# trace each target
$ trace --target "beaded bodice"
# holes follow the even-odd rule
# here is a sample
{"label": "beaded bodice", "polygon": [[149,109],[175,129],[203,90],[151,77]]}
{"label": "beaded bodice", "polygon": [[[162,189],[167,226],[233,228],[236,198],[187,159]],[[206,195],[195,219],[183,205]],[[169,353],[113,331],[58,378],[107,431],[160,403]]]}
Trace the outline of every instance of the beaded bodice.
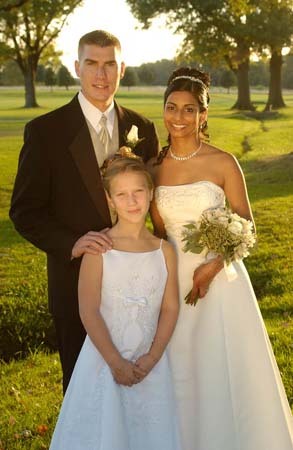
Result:
{"label": "beaded bodice", "polygon": [[168,186],[157,186],[155,193],[155,197],[158,210],[164,222],[168,238],[173,241],[181,241],[182,235],[182,228],[184,224],[196,222],[205,209],[221,207],[225,205],[225,194],[221,187],[209,181],[200,181],[189,184]]}

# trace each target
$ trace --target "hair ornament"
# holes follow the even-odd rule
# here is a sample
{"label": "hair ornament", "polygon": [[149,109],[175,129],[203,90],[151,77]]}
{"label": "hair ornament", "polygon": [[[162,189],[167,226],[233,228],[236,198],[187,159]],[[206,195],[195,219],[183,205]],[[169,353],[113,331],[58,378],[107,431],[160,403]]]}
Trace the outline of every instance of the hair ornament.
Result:
{"label": "hair ornament", "polygon": [[134,153],[130,147],[126,146],[123,146],[119,148],[119,149],[113,156],[106,159],[105,160],[103,164],[100,168],[100,171],[103,177],[107,168],[111,165],[113,161],[123,158],[134,159],[138,160],[142,162],[142,158]]}
{"label": "hair ornament", "polygon": [[187,79],[191,81],[200,83],[203,87],[207,89],[207,87],[205,83],[199,78],[198,78],[191,76],[185,75],[181,75],[176,77],[171,80],[172,83],[177,80],[180,79]]}

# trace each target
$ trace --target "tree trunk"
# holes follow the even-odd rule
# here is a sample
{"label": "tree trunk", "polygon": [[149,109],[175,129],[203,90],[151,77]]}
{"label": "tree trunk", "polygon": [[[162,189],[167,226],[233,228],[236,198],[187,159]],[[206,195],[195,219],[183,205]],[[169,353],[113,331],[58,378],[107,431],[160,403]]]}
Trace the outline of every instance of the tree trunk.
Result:
{"label": "tree trunk", "polygon": [[237,69],[234,69],[234,72],[237,77],[238,96],[236,102],[231,109],[248,110],[252,110],[250,111],[256,110],[250,100],[250,90],[248,74],[249,74],[249,58],[245,58],[245,60],[237,65]]}
{"label": "tree trunk", "polygon": [[283,99],[282,94],[281,79],[281,75],[283,60],[281,52],[276,51],[272,51],[270,62],[270,72],[269,93],[267,103],[264,111],[268,111],[272,109],[276,109],[281,108],[286,106]]}
{"label": "tree trunk", "polygon": [[35,79],[36,71],[32,62],[29,57],[28,63],[22,72],[23,72],[25,87],[25,108],[32,108],[40,106],[37,103],[36,98],[35,83]]}

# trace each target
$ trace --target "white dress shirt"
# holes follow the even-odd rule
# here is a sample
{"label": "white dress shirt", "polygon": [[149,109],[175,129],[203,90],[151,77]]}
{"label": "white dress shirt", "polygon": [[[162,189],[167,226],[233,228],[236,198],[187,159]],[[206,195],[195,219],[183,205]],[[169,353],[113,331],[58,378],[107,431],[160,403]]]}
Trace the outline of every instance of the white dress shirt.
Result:
{"label": "white dress shirt", "polygon": [[90,102],[89,102],[81,91],[78,94],[78,99],[83,113],[85,117],[90,123],[95,130],[99,133],[101,128],[99,124],[102,115],[105,115],[107,119],[107,129],[111,138],[112,138],[114,125],[115,111],[114,104],[113,100],[111,104],[104,112],[101,111]]}

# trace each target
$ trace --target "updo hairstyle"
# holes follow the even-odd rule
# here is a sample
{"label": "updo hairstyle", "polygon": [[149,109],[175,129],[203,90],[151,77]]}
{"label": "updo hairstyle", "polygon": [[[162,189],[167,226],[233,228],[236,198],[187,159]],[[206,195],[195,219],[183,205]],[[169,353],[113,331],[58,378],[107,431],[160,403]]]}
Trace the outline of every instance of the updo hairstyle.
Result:
{"label": "updo hairstyle", "polygon": [[181,67],[183,68],[176,69],[171,75],[168,80],[166,90],[164,94],[164,105],[165,105],[170,94],[175,91],[186,91],[191,92],[195,99],[199,103],[200,113],[208,109],[210,99],[208,90],[210,83],[210,78],[209,74],[201,71],[195,68],[185,67]]}
{"label": "updo hairstyle", "polygon": [[[209,74],[195,68],[187,67],[181,67],[181,68],[174,70],[168,80],[166,89],[164,95],[164,107],[170,94],[176,91],[186,91],[191,93],[198,104],[200,112],[207,111],[210,100],[209,94],[210,78]],[[207,121],[206,121],[200,125],[199,133],[200,139],[207,141],[210,139],[207,131],[208,127]],[[169,149],[169,144],[161,150],[154,165],[161,164]],[[167,140],[170,145],[170,136],[168,136]]]}

